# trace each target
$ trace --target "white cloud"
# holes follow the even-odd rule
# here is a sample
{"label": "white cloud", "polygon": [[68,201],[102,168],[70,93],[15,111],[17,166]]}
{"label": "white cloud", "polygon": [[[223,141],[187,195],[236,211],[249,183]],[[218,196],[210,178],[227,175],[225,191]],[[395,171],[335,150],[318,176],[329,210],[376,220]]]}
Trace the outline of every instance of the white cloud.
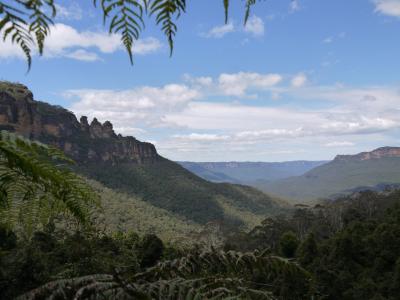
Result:
{"label": "white cloud", "polygon": [[298,74],[292,78],[291,83],[292,87],[293,87],[297,88],[302,87],[306,84],[308,80],[306,75],[302,73],[300,73]]}
{"label": "white cloud", "polygon": [[341,32],[336,35],[330,36],[329,36],[322,40],[322,42],[326,44],[330,44],[340,39],[345,39],[347,34],[345,33],[347,32]]}
{"label": "white cloud", "polygon": [[208,32],[199,34],[203,37],[210,38],[215,38],[219,39],[225,36],[230,33],[237,32],[243,32],[251,35],[255,37],[259,37],[264,35],[265,31],[265,25],[263,20],[257,16],[253,15],[254,16],[250,17],[246,25],[243,29],[237,28],[235,24],[231,21],[228,23],[220,26],[216,26],[210,29]]}
{"label": "white cloud", "polygon": [[375,5],[375,11],[382,14],[390,16],[399,17],[400,17],[400,0],[372,0]]}
{"label": "white cloud", "polygon": [[264,23],[262,19],[254,15],[255,16],[250,17],[245,27],[244,26],[244,31],[251,34],[255,36],[263,36],[265,31],[265,27]]}
{"label": "white cloud", "polygon": [[81,20],[83,15],[83,12],[81,8],[78,3],[74,2],[67,6],[63,6],[59,4],[55,4],[57,11],[57,13],[56,18],[62,20]]}
{"label": "white cloud", "polygon": [[[63,57],[87,61],[94,61],[99,59],[98,55],[93,50],[103,53],[113,53],[119,50],[123,50],[120,39],[120,36],[115,34],[111,35],[102,31],[97,32],[89,31],[79,31],[72,27],[61,23],[58,23],[50,27],[50,34],[45,43],[45,47],[44,56],[48,58]],[[157,39],[149,37],[142,40],[137,41],[134,46],[134,53],[137,55],[142,55],[154,52],[160,49],[162,46],[161,42]],[[0,46],[0,58],[25,58],[18,46],[11,44],[9,39]]]}
{"label": "white cloud", "polygon": [[188,103],[200,97],[199,92],[185,85],[175,84],[170,84],[162,87],[153,87],[145,86],[128,90],[117,91],[111,90],[72,90],[64,92],[64,96],[71,99],[78,99],[71,105],[70,109],[79,116],[85,115],[91,118],[97,117],[101,121],[109,120],[113,122],[116,128],[119,128],[121,133],[128,134],[137,133],[140,126],[162,126],[162,119],[165,114],[179,111]]}
{"label": "white cloud", "polygon": [[[86,115],[92,118],[96,116],[101,121],[110,120],[118,132],[125,134],[138,134],[140,138],[157,140],[157,148],[169,157],[182,158],[179,153],[194,155],[225,158],[221,153],[233,153],[231,157],[244,157],[258,153],[259,157],[284,151],[298,145],[296,149],[326,149],[320,152],[334,156],[336,148],[353,146],[362,147],[368,134],[368,140],[381,141],[376,143],[388,144],[389,137],[400,130],[400,91],[395,87],[347,87],[343,84],[331,86],[316,86],[308,84],[302,73],[284,78],[280,74],[240,73],[220,74],[217,78],[184,76],[185,84],[171,84],[159,87],[144,86],[126,90],[84,90],[70,91],[65,94],[76,98],[70,109],[79,115]],[[257,94],[257,101],[249,101],[247,91]],[[278,102],[263,101],[270,100],[274,92],[280,93]],[[298,158],[287,153],[289,159]],[[224,95],[223,99],[218,99],[219,95]]]}
{"label": "white cloud", "polygon": [[300,10],[300,5],[298,0],[292,0],[290,3],[289,7],[289,11],[292,13],[296,12],[296,11]]}
{"label": "white cloud", "polygon": [[351,147],[355,145],[355,143],[347,141],[332,141],[334,142],[329,142],[324,144],[325,147]]}
{"label": "white cloud", "polygon": [[144,55],[155,52],[162,48],[162,43],[157,39],[152,37],[148,37],[137,41],[134,45],[133,48],[134,55]]}
{"label": "white cloud", "polygon": [[185,82],[187,82],[199,88],[207,87],[211,87],[213,83],[213,81],[212,77],[207,76],[193,77],[192,76],[188,74],[184,74],[183,78]]}
{"label": "white cloud", "polygon": [[237,96],[244,96],[247,89],[252,88],[267,88],[272,87],[276,85],[282,81],[282,76],[278,74],[266,74],[243,72],[228,74],[224,73],[219,76],[218,81],[219,85],[219,89],[226,95]]}
{"label": "white cloud", "polygon": [[72,52],[65,54],[65,57],[68,57],[76,60],[87,61],[92,62],[90,61],[95,61],[100,60],[100,58],[96,53],[87,51],[88,50],[80,49],[79,49]]}
{"label": "white cloud", "polygon": [[192,141],[208,142],[213,141],[225,141],[229,139],[229,136],[225,135],[212,134],[208,134],[190,133],[192,134],[184,135],[180,135],[182,134],[176,135],[174,135],[171,137],[183,140]]}
{"label": "white cloud", "polygon": [[204,33],[204,37],[211,38],[221,38],[225,36],[226,34],[231,33],[235,31],[235,27],[233,23],[234,22],[229,22],[229,23],[219,26],[214,27],[205,34]]}
{"label": "white cloud", "polygon": [[[26,57],[25,56],[22,50],[18,48],[13,44],[11,42],[8,38],[6,41],[0,40],[0,59],[11,58],[18,58],[23,59]],[[2,36],[2,32],[0,32],[0,36]]]}

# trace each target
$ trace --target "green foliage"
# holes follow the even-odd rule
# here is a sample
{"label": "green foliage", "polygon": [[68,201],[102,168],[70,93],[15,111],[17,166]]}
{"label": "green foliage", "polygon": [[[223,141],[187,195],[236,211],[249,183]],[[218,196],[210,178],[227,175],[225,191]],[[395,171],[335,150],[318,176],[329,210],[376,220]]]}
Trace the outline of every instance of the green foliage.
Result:
{"label": "green foliage", "polygon": [[[174,38],[178,29],[176,21],[182,14],[186,12],[186,0],[93,0],[94,7],[100,7],[103,13],[104,24],[108,23],[109,33],[117,33],[121,35],[121,41],[127,52],[131,63],[133,63],[133,54],[134,44],[139,38],[145,26],[145,15],[154,16],[157,26],[159,26],[166,37],[170,48],[170,54],[172,55],[174,44]],[[12,42],[17,44],[23,51],[27,59],[29,69],[31,67],[32,57],[32,49],[37,46],[40,55],[43,55],[45,39],[49,35],[50,27],[57,13],[56,5],[56,1],[52,0],[13,0],[8,3],[2,0],[0,3],[0,32],[3,36],[3,41],[9,38]],[[246,24],[250,14],[250,9],[256,2],[256,0],[246,0],[244,23]],[[225,21],[228,22],[228,16],[229,0],[223,0],[225,12]]]}
{"label": "green foliage", "polygon": [[213,250],[205,252],[196,251],[178,259],[161,262],[145,271],[132,274],[121,269],[113,276],[101,274],[66,280],[51,282],[20,297],[17,299],[41,299],[45,297],[58,297],[58,299],[102,299],[106,298],[121,299],[271,299],[304,299],[311,295],[312,288],[309,276],[304,270],[295,264],[281,258],[272,256],[267,252],[240,253],[231,251],[227,252]]}
{"label": "green foliage", "polygon": [[101,209],[94,215],[94,219],[95,225],[99,228],[104,228],[104,232],[111,233],[117,231],[121,231],[126,232],[133,231],[142,235],[152,233],[156,234],[163,240],[175,244],[191,243],[191,233],[200,231],[202,227],[201,225],[164,209],[154,206],[150,203],[145,201],[139,196],[122,193],[116,191],[105,187],[96,181],[89,180],[88,183],[100,196]]}
{"label": "green foliage", "polygon": [[299,241],[294,233],[290,231],[284,233],[281,237],[279,242],[280,250],[281,254],[285,257],[289,258],[293,258],[294,257],[299,244]]}
{"label": "green foliage", "polygon": [[140,247],[143,242],[141,238],[134,233],[106,235],[91,231],[70,233],[62,230],[54,230],[49,227],[42,231],[35,232],[30,240],[20,239],[12,247],[4,248],[0,247],[0,299],[12,299],[17,295],[37,287],[48,282],[64,278],[78,277],[98,273],[113,273],[115,268],[128,267],[133,272],[140,272]]}
{"label": "green foliage", "polygon": [[142,1],[130,0],[117,0],[115,1],[101,0],[101,4],[104,14],[104,23],[109,18],[111,18],[109,29],[110,34],[113,33],[121,33],[121,40],[128,53],[131,64],[133,63],[133,56],[132,49],[134,42],[139,39],[142,30],[144,26]]}
{"label": "green foliage", "polygon": [[72,216],[79,222],[84,225],[88,224],[90,207],[96,203],[96,196],[90,187],[79,177],[66,168],[65,163],[72,163],[60,151],[36,142],[31,142],[16,135],[2,131],[0,135],[0,214],[2,223],[11,223],[19,222],[30,227],[40,224],[44,225],[50,222],[61,213],[67,213]]}
{"label": "green foliage", "polygon": [[0,252],[3,250],[8,251],[6,250],[10,250],[16,247],[17,237],[15,233],[9,228],[8,228],[4,225],[0,224]]}
{"label": "green foliage", "polygon": [[[219,221],[236,227],[247,225],[251,215],[256,219],[288,210],[280,202],[252,188],[244,186],[227,184],[217,184],[206,181],[189,172],[177,164],[160,157],[157,162],[144,164],[121,163],[117,165],[105,164],[87,164],[77,167],[76,170],[84,175],[97,181],[109,188],[138,198],[154,206],[165,210],[195,223],[202,224],[212,221]],[[235,212],[225,211],[227,207],[234,208]],[[242,217],[240,212],[249,213],[246,217]]]}
{"label": "green foliage", "polygon": [[[281,253],[291,257],[298,238],[301,242],[294,256],[295,260],[311,273],[316,282],[317,295],[322,299],[343,299],[347,300],[378,299],[398,299],[399,291],[400,231],[400,191],[381,193],[365,192],[355,196],[342,198],[336,201],[323,203],[311,208],[301,208],[290,217],[270,219],[266,220],[248,234],[242,233],[230,238],[225,248],[240,248],[240,243],[233,244],[232,240],[240,239],[241,244],[246,245],[247,249],[251,247],[256,248],[264,238],[271,244],[271,250],[275,253]],[[289,251],[282,252],[282,244],[290,245]],[[278,240],[281,247],[275,246]],[[292,232],[288,237],[288,230]]]}
{"label": "green foliage", "polygon": [[312,264],[314,260],[318,255],[319,254],[318,250],[318,246],[313,233],[309,233],[305,240],[300,244],[297,250],[297,255],[296,255],[301,265],[306,266],[308,266]]}
{"label": "green foliage", "polygon": [[152,266],[156,264],[158,260],[162,257],[164,249],[163,243],[162,242],[156,235],[152,234],[148,234],[143,237],[141,244],[139,245],[141,260],[140,266],[143,268],[147,268]]}
{"label": "green foliage", "polygon": [[[49,33],[49,24],[54,23],[52,21],[56,14],[56,8],[53,0],[28,0],[26,1],[12,1],[12,4],[8,4],[3,1],[0,1],[0,30],[3,34],[3,40],[10,38],[12,42],[20,46],[26,56],[29,69],[31,65],[31,56],[32,46],[36,43],[40,54],[43,54],[44,41]],[[46,13],[50,10],[50,14]]]}
{"label": "green foliage", "polygon": [[351,193],[353,188],[362,187],[370,188],[380,184],[396,184],[400,183],[400,158],[392,157],[384,157],[379,159],[375,159],[358,161],[334,161],[316,168],[300,176],[283,179],[272,182],[260,182],[256,185],[264,191],[296,202],[305,202],[333,196],[337,194],[346,194]]}

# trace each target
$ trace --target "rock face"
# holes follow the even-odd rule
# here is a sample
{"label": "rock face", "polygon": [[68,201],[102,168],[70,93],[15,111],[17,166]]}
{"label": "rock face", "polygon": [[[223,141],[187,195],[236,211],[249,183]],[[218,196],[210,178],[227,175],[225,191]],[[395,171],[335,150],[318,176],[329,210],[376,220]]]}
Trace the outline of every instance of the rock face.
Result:
{"label": "rock face", "polygon": [[33,95],[28,88],[20,84],[14,84],[6,82],[0,82],[0,130],[6,130],[15,132],[29,138],[58,147],[75,160],[82,163],[91,162],[104,162],[117,163],[121,162],[150,163],[155,162],[160,158],[153,144],[138,141],[132,136],[124,137],[115,134],[112,124],[108,121],[101,124],[95,117],[89,126],[88,117],[81,117],[79,122],[73,113],[59,106],[55,106],[34,100]]}
{"label": "rock face", "polygon": [[400,157],[400,147],[382,147],[369,152],[364,152],[354,155],[337,155],[334,160],[337,161],[344,161],[357,160],[361,161],[375,159],[390,157]]}

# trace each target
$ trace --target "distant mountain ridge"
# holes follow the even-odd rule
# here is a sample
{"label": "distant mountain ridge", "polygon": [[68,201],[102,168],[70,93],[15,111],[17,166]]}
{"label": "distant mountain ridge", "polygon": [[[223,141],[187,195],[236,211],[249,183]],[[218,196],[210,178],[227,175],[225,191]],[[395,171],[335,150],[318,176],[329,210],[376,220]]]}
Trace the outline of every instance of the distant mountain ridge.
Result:
{"label": "distant mountain ridge", "polygon": [[369,152],[364,152],[354,155],[337,155],[334,160],[336,161],[363,160],[367,160],[391,157],[400,157],[400,147],[391,147],[387,146],[385,147],[381,147]]}
{"label": "distant mountain ridge", "polygon": [[[56,146],[77,162],[74,170],[88,178],[96,180],[106,188],[110,188],[117,192],[121,192],[145,202],[152,206],[163,209],[171,213],[174,217],[180,217],[196,224],[204,224],[208,222],[219,222],[235,226],[253,226],[255,221],[260,221],[266,216],[287,210],[287,206],[280,200],[269,196],[251,187],[227,184],[218,184],[209,182],[188,171],[179,165],[159,155],[154,145],[139,141],[133,137],[126,137],[116,134],[111,123],[107,121],[102,124],[96,118],[89,124],[87,118],[83,116],[79,122],[73,113],[61,107],[34,100],[32,92],[24,85],[0,81],[0,130],[12,131],[31,139]],[[144,216],[131,215],[132,218]]]}
{"label": "distant mountain ridge", "polygon": [[254,185],[259,181],[271,181],[304,174],[306,172],[320,165],[327,163],[327,161],[299,161],[277,162],[238,162],[233,161],[229,162],[177,162],[192,172],[205,179],[216,182],[244,183],[245,184]]}
{"label": "distant mountain ridge", "polygon": [[257,187],[268,193],[289,199],[299,202],[305,202],[315,200],[321,198],[330,198],[340,194],[346,194],[356,190],[367,189],[373,190],[383,186],[397,186],[400,182],[400,147],[382,147],[369,152],[364,152],[354,155],[338,155],[333,161],[315,168],[302,175],[283,179],[272,182],[266,181],[262,182],[258,182]]}

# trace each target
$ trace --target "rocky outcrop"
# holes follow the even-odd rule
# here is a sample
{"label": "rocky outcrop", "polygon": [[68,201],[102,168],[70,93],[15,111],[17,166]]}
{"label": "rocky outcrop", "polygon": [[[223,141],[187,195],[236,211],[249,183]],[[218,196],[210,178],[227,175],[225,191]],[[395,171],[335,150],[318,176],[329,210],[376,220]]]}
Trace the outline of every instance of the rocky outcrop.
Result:
{"label": "rocky outcrop", "polygon": [[334,160],[335,161],[347,161],[356,160],[361,161],[375,159],[391,157],[399,157],[400,159],[400,147],[382,147],[369,152],[364,152],[354,155],[337,155]]}
{"label": "rocky outcrop", "polygon": [[153,144],[137,141],[134,137],[124,137],[115,133],[111,122],[107,121],[102,124],[95,117],[89,125],[87,117],[83,116],[79,122],[73,113],[61,107],[34,100],[33,95],[28,88],[20,84],[14,84],[6,82],[0,82],[0,130],[12,131],[31,139],[55,146],[63,150],[69,156],[80,163],[91,162],[104,162],[117,163],[121,162],[150,163],[160,159]]}

